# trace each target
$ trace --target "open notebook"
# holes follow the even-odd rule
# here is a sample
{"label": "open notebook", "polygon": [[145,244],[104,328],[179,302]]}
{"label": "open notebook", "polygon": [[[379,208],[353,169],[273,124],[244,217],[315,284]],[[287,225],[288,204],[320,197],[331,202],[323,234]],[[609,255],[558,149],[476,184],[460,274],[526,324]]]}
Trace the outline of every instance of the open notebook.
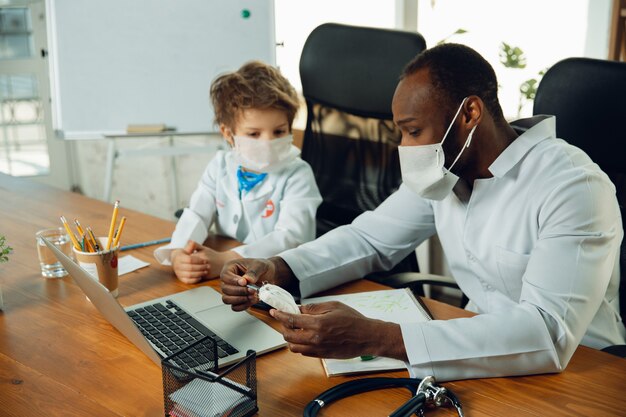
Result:
{"label": "open notebook", "polygon": [[[432,316],[424,304],[414,296],[409,288],[402,289],[386,290],[313,298],[303,299],[302,304],[318,303],[329,301],[339,301],[355,309],[367,317],[396,323],[423,322],[431,320]],[[331,376],[367,372],[373,372],[389,370],[405,369],[406,365],[403,361],[382,357],[367,358],[367,360],[358,357],[349,359],[322,359],[322,363],[326,372],[327,376]]]}

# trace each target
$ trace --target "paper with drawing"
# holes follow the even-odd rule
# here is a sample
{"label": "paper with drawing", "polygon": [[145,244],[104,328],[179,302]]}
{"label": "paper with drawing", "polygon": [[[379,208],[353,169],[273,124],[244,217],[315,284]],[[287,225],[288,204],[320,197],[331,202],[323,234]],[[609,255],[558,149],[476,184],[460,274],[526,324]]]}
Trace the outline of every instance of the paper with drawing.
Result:
{"label": "paper with drawing", "polygon": [[[430,320],[429,314],[415,298],[409,289],[394,289],[360,293],[303,299],[301,304],[319,303],[329,301],[339,301],[355,309],[367,317],[396,323],[423,322]],[[385,370],[404,369],[405,365],[403,361],[381,357],[377,357],[371,360],[364,361],[358,358],[340,360],[336,359],[321,359],[328,376],[360,372],[369,372]]]}

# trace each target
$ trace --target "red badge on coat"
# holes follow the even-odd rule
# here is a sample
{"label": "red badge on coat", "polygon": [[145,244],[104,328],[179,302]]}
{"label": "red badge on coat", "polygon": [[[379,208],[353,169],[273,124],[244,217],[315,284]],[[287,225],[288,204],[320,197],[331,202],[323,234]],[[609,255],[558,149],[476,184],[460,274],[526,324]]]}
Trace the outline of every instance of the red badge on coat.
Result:
{"label": "red badge on coat", "polygon": [[273,215],[273,214],[275,210],[275,206],[272,200],[271,199],[266,202],[266,204],[265,209],[262,215],[262,218],[267,218]]}

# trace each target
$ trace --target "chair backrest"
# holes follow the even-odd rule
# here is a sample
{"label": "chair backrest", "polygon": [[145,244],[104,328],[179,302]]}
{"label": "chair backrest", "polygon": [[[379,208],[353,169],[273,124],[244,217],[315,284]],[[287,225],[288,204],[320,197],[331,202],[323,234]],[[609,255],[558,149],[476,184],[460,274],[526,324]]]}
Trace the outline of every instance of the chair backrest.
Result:
{"label": "chair backrest", "polygon": [[557,136],[582,149],[610,176],[617,186],[620,204],[626,205],[626,191],[623,186],[626,169],[626,128],[624,124],[626,117],[626,63],[586,58],[568,58],[557,63],[547,71],[539,85],[534,103],[533,114],[550,114],[556,116]]}
{"label": "chair backrest", "polygon": [[400,185],[401,178],[396,148],[400,141],[400,134],[392,122],[391,101],[402,70],[406,64],[426,47],[423,37],[419,33],[342,25],[329,23],[317,27],[309,36],[304,46],[300,61],[300,70],[303,92],[307,106],[307,123],[303,141],[302,158],[311,165],[324,201],[318,210],[318,236],[339,225],[350,223],[362,211],[374,209]]}
{"label": "chair backrest", "polygon": [[[415,32],[359,27],[328,23],[318,27],[309,35],[303,49],[300,61],[300,72],[303,91],[307,107],[307,122],[303,140],[302,156],[312,167],[323,201],[317,212],[317,236],[321,235],[338,226],[347,224],[364,211],[374,209],[400,186],[401,178],[397,149],[401,136],[392,119],[391,102],[401,73],[405,65],[426,47],[423,37]],[[392,269],[390,273],[418,271],[417,258],[413,252]],[[377,280],[384,279],[389,273],[383,272],[368,277]]]}
{"label": "chair backrest", "polygon": [[[626,63],[586,58],[568,58],[557,63],[546,72],[538,87],[534,103],[533,113],[556,115],[556,136],[582,149],[606,172],[615,184],[623,221],[626,204],[626,126],[624,122],[626,118]],[[626,323],[626,245],[623,241],[621,249],[620,266],[621,275],[620,302],[622,317]]]}

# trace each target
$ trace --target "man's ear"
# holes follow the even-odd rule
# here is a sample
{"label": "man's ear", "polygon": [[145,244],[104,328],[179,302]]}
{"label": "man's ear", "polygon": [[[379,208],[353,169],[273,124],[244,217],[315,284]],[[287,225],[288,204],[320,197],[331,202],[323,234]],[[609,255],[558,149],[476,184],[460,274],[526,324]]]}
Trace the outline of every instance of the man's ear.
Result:
{"label": "man's ear", "polygon": [[232,148],[234,145],[234,139],[233,141],[234,132],[228,127],[224,124],[222,122],[219,127],[221,133],[223,137],[229,144]]}
{"label": "man's ear", "polygon": [[480,97],[476,96],[469,96],[464,105],[463,114],[464,112],[464,121],[468,126],[469,129],[480,123],[485,107],[484,103]]}

